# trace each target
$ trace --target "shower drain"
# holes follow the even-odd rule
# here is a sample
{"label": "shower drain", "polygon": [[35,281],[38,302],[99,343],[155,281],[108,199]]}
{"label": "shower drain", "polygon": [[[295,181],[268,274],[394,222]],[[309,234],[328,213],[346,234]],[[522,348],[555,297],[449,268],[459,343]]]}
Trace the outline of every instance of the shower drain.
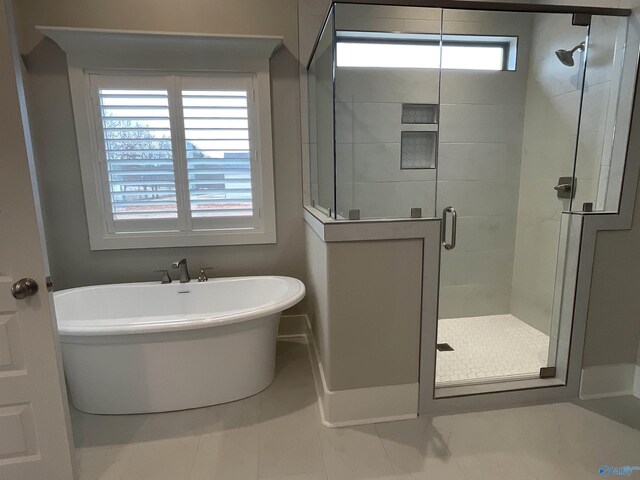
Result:
{"label": "shower drain", "polygon": [[452,347],[447,343],[437,343],[436,345],[436,349],[439,351],[454,351],[453,347]]}

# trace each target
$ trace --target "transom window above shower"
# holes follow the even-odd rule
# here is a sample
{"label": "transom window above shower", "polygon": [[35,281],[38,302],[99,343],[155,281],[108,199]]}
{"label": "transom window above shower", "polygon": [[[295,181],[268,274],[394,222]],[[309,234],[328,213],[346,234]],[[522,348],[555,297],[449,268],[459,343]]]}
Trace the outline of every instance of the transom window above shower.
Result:
{"label": "transom window above shower", "polygon": [[518,37],[475,35],[406,34],[371,32],[336,31],[336,67],[387,68],[431,69],[448,69],[506,71],[514,71],[516,67]]}

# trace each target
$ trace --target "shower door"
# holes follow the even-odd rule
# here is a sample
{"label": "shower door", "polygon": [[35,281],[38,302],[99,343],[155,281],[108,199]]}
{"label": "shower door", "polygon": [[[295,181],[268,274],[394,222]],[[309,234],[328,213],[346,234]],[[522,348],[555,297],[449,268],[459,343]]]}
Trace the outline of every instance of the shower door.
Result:
{"label": "shower door", "polygon": [[442,20],[442,53],[437,180],[437,213],[443,219],[436,364],[436,389],[441,392],[455,392],[455,387],[492,383],[520,380],[556,376],[555,367],[559,321],[571,323],[571,316],[560,319],[557,296],[565,260],[558,261],[559,243],[562,225],[569,227],[567,213],[576,187],[573,177],[581,108],[588,27],[572,25],[572,15],[444,10]]}

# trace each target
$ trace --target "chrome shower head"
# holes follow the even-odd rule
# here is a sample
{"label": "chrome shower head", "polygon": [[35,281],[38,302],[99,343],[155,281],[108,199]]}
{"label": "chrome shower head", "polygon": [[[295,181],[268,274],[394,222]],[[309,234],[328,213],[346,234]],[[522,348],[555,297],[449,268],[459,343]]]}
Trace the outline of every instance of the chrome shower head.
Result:
{"label": "chrome shower head", "polygon": [[570,50],[566,50],[562,49],[556,51],[555,53],[558,58],[563,65],[571,67],[575,65],[575,60],[574,62],[573,54],[577,51],[583,52],[585,49],[585,43],[584,41]]}

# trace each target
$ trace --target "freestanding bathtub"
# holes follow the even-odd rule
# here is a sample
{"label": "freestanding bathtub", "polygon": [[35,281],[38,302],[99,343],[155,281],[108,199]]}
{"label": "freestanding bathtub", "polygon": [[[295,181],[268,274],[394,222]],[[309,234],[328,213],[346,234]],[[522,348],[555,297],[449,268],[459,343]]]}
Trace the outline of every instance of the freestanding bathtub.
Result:
{"label": "freestanding bathtub", "polygon": [[179,410],[223,403],[250,396],[266,388],[274,379],[276,338],[281,311],[298,303],[305,295],[305,286],[298,280],[286,277],[263,276],[215,279],[200,283],[192,281],[184,284],[136,283],[83,287],[56,292],[54,298],[64,366],[73,404],[81,411],[99,414],[130,414]]}

